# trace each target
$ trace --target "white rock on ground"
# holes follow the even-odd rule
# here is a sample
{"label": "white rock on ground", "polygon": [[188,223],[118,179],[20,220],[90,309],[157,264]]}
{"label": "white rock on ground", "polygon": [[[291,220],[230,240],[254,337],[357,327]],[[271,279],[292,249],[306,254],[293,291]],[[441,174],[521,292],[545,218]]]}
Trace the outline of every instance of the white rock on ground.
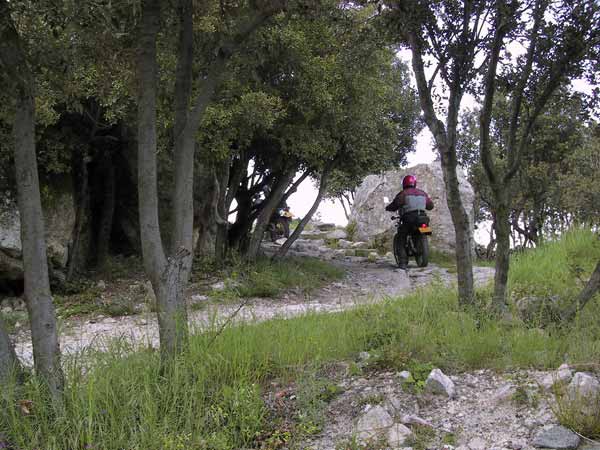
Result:
{"label": "white rock on ground", "polygon": [[383,433],[394,424],[394,422],[390,414],[381,406],[378,405],[371,408],[359,418],[356,428],[359,440],[369,440]]}
{"label": "white rock on ground", "polygon": [[516,387],[509,383],[497,389],[493,396],[493,400],[495,404],[499,404],[504,403],[510,401],[513,397],[516,391]]}
{"label": "white rock on ground", "polygon": [[567,389],[567,397],[569,401],[573,403],[573,406],[579,408],[585,415],[595,415],[600,404],[600,382],[593,376],[583,372],[577,372],[573,377]]}
{"label": "white rock on ground", "polygon": [[419,417],[415,415],[406,414],[401,417],[401,421],[404,425],[405,424],[417,425],[426,427],[433,428],[433,424],[426,420]]}
{"label": "white rock on ground", "polygon": [[558,368],[556,372],[548,374],[544,378],[541,382],[541,384],[545,389],[549,390],[553,388],[557,384],[567,384],[572,380],[573,376],[572,372],[570,368],[567,364],[563,364]]}
{"label": "white rock on ground", "polygon": [[393,424],[390,428],[387,433],[387,441],[388,445],[392,448],[397,448],[411,443],[414,441],[414,437],[413,433],[409,428],[402,424]]}
{"label": "white rock on ground", "polygon": [[572,431],[562,426],[556,425],[550,425],[544,427],[538,431],[533,440],[533,445],[539,448],[562,449],[576,449],[579,445],[580,441],[580,437]]}
{"label": "white rock on ground", "polygon": [[447,396],[447,397],[451,398],[455,397],[455,388],[454,384],[451,379],[444,374],[440,369],[433,369],[429,375],[426,381],[425,386],[426,391],[434,394]]}
{"label": "white rock on ground", "polygon": [[575,400],[579,397],[592,398],[597,398],[600,394],[600,384],[594,376],[583,372],[577,372],[574,376],[568,387],[568,392],[571,399]]}
{"label": "white rock on ground", "polygon": [[346,239],[348,235],[347,236],[347,232],[341,229],[336,229],[334,230],[329,232],[326,237],[329,239],[336,239],[334,240]]}
{"label": "white rock on ground", "polygon": [[321,231],[330,231],[335,229],[336,227],[337,226],[333,223],[322,223],[316,225],[316,228]]}
{"label": "white rock on ground", "polygon": [[352,242],[345,239],[339,239],[338,242],[338,247],[342,249],[346,249],[351,248],[353,243]]}
{"label": "white rock on ground", "polygon": [[401,382],[405,382],[409,380],[412,376],[410,372],[406,370],[402,370],[398,375],[399,378]]}

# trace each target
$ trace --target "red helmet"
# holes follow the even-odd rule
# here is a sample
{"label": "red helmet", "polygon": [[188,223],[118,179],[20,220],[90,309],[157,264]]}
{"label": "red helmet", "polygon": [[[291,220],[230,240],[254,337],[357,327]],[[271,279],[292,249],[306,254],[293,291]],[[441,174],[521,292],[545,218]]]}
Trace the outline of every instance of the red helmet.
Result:
{"label": "red helmet", "polygon": [[410,188],[416,188],[417,182],[416,177],[412,175],[407,175],[403,178],[402,185],[403,189]]}

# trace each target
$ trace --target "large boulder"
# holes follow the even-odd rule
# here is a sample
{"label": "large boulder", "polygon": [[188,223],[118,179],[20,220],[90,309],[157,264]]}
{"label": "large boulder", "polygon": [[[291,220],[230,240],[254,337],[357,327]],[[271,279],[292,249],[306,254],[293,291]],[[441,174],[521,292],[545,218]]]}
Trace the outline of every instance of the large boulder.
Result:
{"label": "large boulder", "polygon": [[[54,192],[51,200],[46,201],[43,208],[44,214],[44,223],[46,234],[47,254],[55,268],[64,268],[67,264],[69,253],[69,248],[72,238],[75,220],[75,213],[73,197],[70,191]],[[0,205],[0,280],[19,280],[23,278],[23,271],[21,259],[22,255],[20,215],[16,203],[7,201]]]}
{"label": "large boulder", "polygon": [[[431,248],[447,253],[455,253],[455,234],[450,212],[447,205],[446,192],[440,161],[435,161],[430,164],[421,164],[405,169],[399,169],[388,171],[381,175],[371,175],[365,178],[356,191],[350,221],[356,223],[356,239],[381,243],[388,245],[395,232],[395,224],[391,219],[392,213],[385,211],[386,204],[384,197],[391,201],[401,189],[402,180],[405,175],[410,173],[416,176],[418,181],[418,187],[426,191],[432,199],[435,205],[434,210],[429,212],[433,234],[430,238]],[[458,176],[461,181],[459,186],[462,199],[471,223],[469,232],[473,235],[473,214],[474,192],[472,187],[465,176]]]}

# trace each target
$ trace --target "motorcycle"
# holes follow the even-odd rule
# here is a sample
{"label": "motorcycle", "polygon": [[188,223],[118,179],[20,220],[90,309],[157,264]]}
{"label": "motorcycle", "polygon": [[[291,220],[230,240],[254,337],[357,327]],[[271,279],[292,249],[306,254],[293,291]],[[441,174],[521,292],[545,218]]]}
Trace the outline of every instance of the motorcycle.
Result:
{"label": "motorcycle", "polygon": [[267,229],[271,241],[274,242],[283,237],[289,237],[289,229],[290,223],[294,216],[289,210],[284,209],[276,212],[272,218]]}
{"label": "motorcycle", "polygon": [[[406,241],[405,250],[408,257],[414,256],[418,267],[425,267],[428,265],[429,251],[428,237],[433,233],[429,225],[429,218],[425,215],[419,217],[417,222],[411,226],[410,230],[407,234]],[[393,251],[396,262],[400,267],[399,250],[400,242],[398,230],[394,236],[393,245]],[[396,221],[397,231],[403,223],[401,216],[393,216],[391,219]]]}

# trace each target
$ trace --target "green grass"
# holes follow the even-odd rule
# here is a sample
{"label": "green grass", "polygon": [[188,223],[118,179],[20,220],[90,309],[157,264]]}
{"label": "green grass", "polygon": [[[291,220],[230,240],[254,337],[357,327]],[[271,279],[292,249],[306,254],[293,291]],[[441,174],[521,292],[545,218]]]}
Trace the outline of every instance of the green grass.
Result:
{"label": "green grass", "polygon": [[[567,354],[571,365],[600,360],[600,305],[593,301],[573,326],[550,326],[542,330],[519,323],[504,324],[479,311],[459,308],[455,292],[436,285],[406,297],[335,314],[312,314],[287,320],[280,319],[228,328],[214,339],[214,331],[191,337],[189,350],[164,371],[160,368],[158,352],[151,350],[132,352],[121,343],[106,353],[90,353],[67,363],[68,383],[62,410],[49,407],[43,388],[32,378],[22,387],[6,386],[0,399],[0,443],[19,449],[157,449],[222,449],[258,447],[259,443],[277,442],[302,433],[319,432],[322,402],[336,393],[331,387],[306,380],[306,374],[331,361],[352,360],[363,350],[376,356],[377,366],[425,372],[434,365],[450,372],[483,368],[557,368]],[[282,430],[270,414],[261,395],[274,378],[299,381],[306,414],[295,422],[297,429]],[[521,290],[533,279],[544,280],[543,290],[550,286],[562,292],[570,290],[575,279],[550,280],[536,271],[551,270],[551,276],[558,276],[555,266],[538,259],[536,251],[519,256],[511,272],[511,288]],[[538,251],[548,257],[558,251],[553,246],[564,246],[570,258],[587,268],[596,251],[592,234],[567,237],[564,244],[548,244]],[[300,275],[272,265],[255,273],[275,272],[275,280],[295,281]],[[298,270],[311,270],[317,267],[314,261],[296,262]],[[25,415],[19,405],[22,400],[32,401],[31,413]],[[84,370],[81,361],[93,361]],[[489,291],[483,291],[480,296],[489,296]],[[325,265],[317,273],[329,270]]]}
{"label": "green grass", "polygon": [[430,249],[429,258],[429,262],[430,262],[448,270],[448,271],[452,273],[456,273],[456,260],[455,256],[450,254]]}
{"label": "green grass", "polygon": [[341,279],[345,274],[344,270],[326,262],[313,258],[287,258],[280,261],[274,262],[269,259],[262,259],[251,265],[237,265],[229,274],[229,279],[224,290],[212,292],[212,296],[221,299],[234,300],[239,298],[256,297],[278,297],[285,289],[300,289],[305,292],[309,292],[335,280]]}
{"label": "green grass", "polygon": [[98,314],[114,317],[121,316],[131,315],[136,313],[135,306],[133,302],[127,299],[121,298],[117,300],[104,300],[101,295],[101,291],[96,289],[91,289],[80,294],[65,296],[55,295],[54,300],[58,317],[62,319]]}
{"label": "green grass", "polygon": [[[595,320],[581,321],[578,327],[541,331],[523,326],[503,326],[493,320],[460,310],[453,292],[439,288],[416,293],[405,299],[336,314],[313,314],[289,320],[276,320],[253,325],[243,325],[227,329],[207,348],[212,332],[192,337],[190,351],[177,360],[167,376],[161,374],[157,352],[145,351],[124,356],[117,347],[107,354],[93,354],[94,367],[84,375],[77,362],[70,364],[64,411],[55,416],[45,402],[42,389],[32,381],[22,389],[4,390],[0,419],[0,433],[18,449],[74,449],[85,448],[120,449],[156,448],[225,449],[251,446],[257,436],[272,432],[260,394],[262,385],[274,377],[293,378],[305,368],[340,359],[351,359],[363,350],[388,352],[388,365],[396,369],[410,367],[411,362],[420,361],[452,371],[489,367],[495,368],[520,367],[555,368],[567,353],[572,363],[600,359],[600,324]],[[23,417],[16,406],[21,399],[33,400],[33,414]]]}
{"label": "green grass", "polygon": [[578,227],[563,235],[560,240],[550,241],[541,244],[538,248],[514,255],[511,261],[509,280],[509,289],[515,297],[530,295],[544,296],[557,295],[563,298],[570,298],[576,295],[587,280],[591,272],[600,258],[600,237],[585,227]]}

